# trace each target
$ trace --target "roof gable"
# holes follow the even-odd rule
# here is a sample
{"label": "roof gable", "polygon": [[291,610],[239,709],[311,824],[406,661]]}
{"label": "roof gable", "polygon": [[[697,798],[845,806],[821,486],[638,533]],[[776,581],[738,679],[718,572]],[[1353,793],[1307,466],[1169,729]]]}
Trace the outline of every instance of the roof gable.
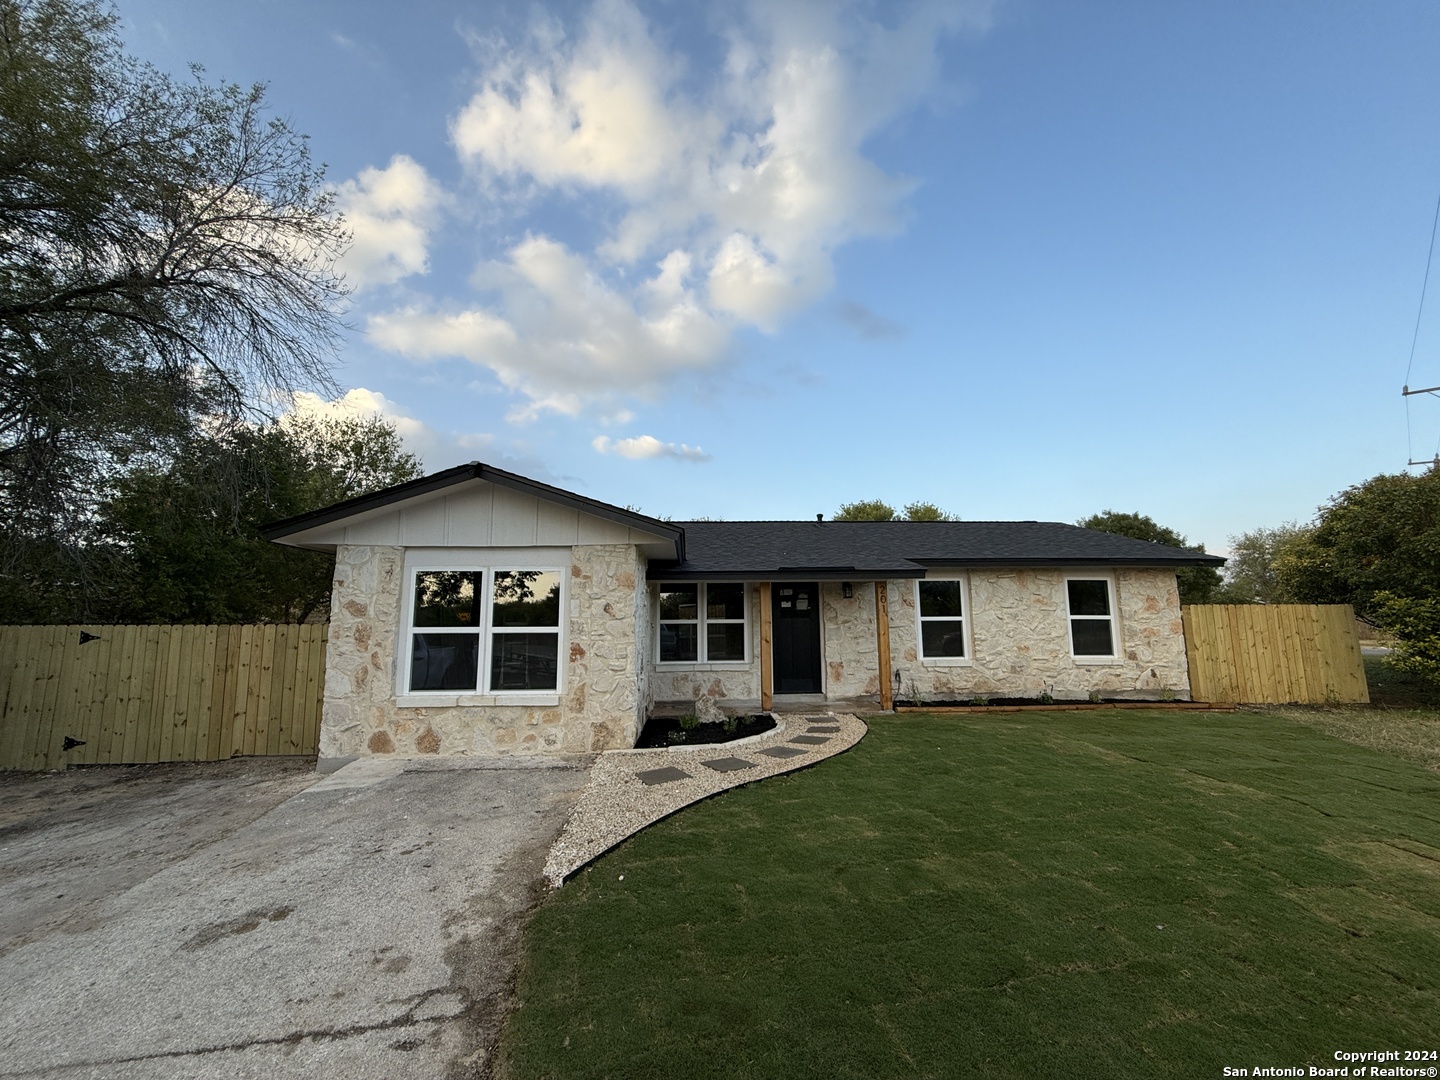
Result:
{"label": "roof gable", "polygon": [[380,544],[415,547],[517,547],[623,543],[637,544],[649,558],[683,558],[683,531],[679,527],[475,462],[269,525],[261,531],[264,537],[283,544],[329,551],[342,544]]}

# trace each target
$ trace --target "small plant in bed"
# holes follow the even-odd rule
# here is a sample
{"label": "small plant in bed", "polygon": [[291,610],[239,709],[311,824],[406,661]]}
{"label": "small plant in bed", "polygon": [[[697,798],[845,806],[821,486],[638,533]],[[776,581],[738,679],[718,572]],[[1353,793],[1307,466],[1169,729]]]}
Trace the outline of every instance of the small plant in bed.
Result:
{"label": "small plant in bed", "polygon": [[693,714],[680,717],[653,717],[648,720],[636,745],[636,749],[722,743],[764,733],[775,728],[775,720],[770,714],[764,714],[726,717],[723,722],[699,722]]}

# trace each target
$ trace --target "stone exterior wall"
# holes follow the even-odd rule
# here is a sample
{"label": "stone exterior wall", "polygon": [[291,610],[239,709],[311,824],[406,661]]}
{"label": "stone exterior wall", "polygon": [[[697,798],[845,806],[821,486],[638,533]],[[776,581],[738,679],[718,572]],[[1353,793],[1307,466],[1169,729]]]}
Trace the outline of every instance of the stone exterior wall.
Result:
{"label": "stone exterior wall", "polygon": [[583,753],[633,746],[643,719],[644,699],[640,691],[643,669],[641,609],[644,604],[644,564],[633,544],[574,546],[568,584],[568,621],[562,647],[562,692],[557,705],[445,705],[403,708],[397,701],[397,663],[404,663],[409,648],[403,639],[404,548],[387,546],[341,546],[337,551],[319,752],[321,760],[376,754],[442,754]]}
{"label": "stone exterior wall", "polygon": [[[650,678],[650,702],[672,706],[694,701],[702,694],[708,695],[724,708],[758,710],[760,695],[760,605],[758,584],[747,584],[750,643],[748,662],[745,666],[696,664],[676,667],[661,667],[656,665],[657,646],[653,622],[644,646],[645,656],[653,669]],[[654,612],[658,607],[658,585],[652,585],[648,591],[649,611]]]}
{"label": "stone exterior wall", "polygon": [[[822,681],[828,697],[839,700],[878,699],[879,683],[874,584],[870,582],[854,582],[852,599],[845,599],[841,582],[821,582],[820,587],[823,662]],[[715,699],[723,708],[758,709],[760,696],[760,590],[757,583],[747,586],[751,642],[749,662],[743,667],[708,665],[656,668],[651,677],[651,702],[672,706],[693,701],[703,693]],[[655,642],[650,638],[647,656],[654,656]],[[657,590],[652,586],[652,606],[658,602]]]}
{"label": "stone exterior wall", "polygon": [[633,748],[644,720],[646,702],[640,690],[646,665],[642,642],[647,638],[641,611],[646,591],[644,562],[634,545],[598,545],[573,547],[570,586],[569,661],[565,679],[564,717],[565,739],[563,749],[570,752]]}
{"label": "stone exterior wall", "polygon": [[[574,546],[567,584],[567,621],[562,645],[563,681],[554,705],[401,705],[396,697],[397,668],[408,656],[403,619],[404,548],[389,546],[342,546],[337,554],[320,744],[322,760],[373,754],[443,754],[581,753],[634,746],[650,705],[692,701],[704,693],[728,708],[755,709],[760,701],[759,587],[748,585],[750,659],[743,667],[655,667],[655,589],[646,586],[644,561],[633,544]],[[1063,569],[974,571],[968,576],[972,662],[962,665],[925,662],[918,657],[914,582],[888,581],[892,663],[900,672],[896,698],[923,701],[1052,694],[1057,700],[1084,699],[1094,691],[1109,697],[1189,699],[1190,693],[1174,571],[1115,570],[1121,655],[1112,662],[1079,662],[1070,655]],[[825,692],[833,700],[879,699],[874,585],[856,581],[851,599],[844,599],[841,582],[823,582],[821,600]]]}
{"label": "stone exterior wall", "polygon": [[878,699],[880,690],[875,587],[873,582],[852,582],[853,597],[846,599],[843,595],[843,582],[820,582],[822,621],[822,641],[824,661],[823,684],[828,697],[841,700]]}
{"label": "stone exterior wall", "polygon": [[969,589],[973,661],[967,665],[928,663],[919,658],[914,582],[888,582],[893,666],[902,672],[896,698],[921,702],[990,697],[1035,697],[1048,692],[1058,700],[1083,700],[1096,691],[1107,697],[1189,700],[1190,692],[1177,585],[1173,570],[1118,569],[1112,574],[1118,595],[1117,630],[1120,640],[1119,657],[1113,661],[1078,662],[1070,653],[1064,569],[1019,569],[970,572]]}

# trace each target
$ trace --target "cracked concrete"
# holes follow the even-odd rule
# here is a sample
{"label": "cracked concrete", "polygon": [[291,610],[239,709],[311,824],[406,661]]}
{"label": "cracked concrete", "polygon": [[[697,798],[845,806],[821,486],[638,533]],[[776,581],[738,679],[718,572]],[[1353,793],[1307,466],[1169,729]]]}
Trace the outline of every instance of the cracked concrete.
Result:
{"label": "cracked concrete", "polygon": [[[0,797],[22,792],[28,810],[0,821],[0,1078],[339,1077],[347,1078],[484,1077],[506,1008],[520,931],[541,887],[540,866],[587,780],[589,758],[513,765],[510,759],[349,766],[325,780],[279,763],[269,786],[214,780],[234,763],[185,767],[131,792],[122,785],[67,798],[75,774],[0,782]],[[49,891],[71,895],[46,907]]]}

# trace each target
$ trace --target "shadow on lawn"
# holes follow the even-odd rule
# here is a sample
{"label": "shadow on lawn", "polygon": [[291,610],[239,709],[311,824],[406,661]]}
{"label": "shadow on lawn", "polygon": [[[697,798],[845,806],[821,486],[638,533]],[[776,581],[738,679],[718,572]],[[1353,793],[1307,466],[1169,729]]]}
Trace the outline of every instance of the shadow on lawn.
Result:
{"label": "shadow on lawn", "polygon": [[1364,665],[1372,705],[1390,708],[1440,711],[1440,685],[1412,675],[1396,671],[1387,665],[1384,657],[1364,657]]}

